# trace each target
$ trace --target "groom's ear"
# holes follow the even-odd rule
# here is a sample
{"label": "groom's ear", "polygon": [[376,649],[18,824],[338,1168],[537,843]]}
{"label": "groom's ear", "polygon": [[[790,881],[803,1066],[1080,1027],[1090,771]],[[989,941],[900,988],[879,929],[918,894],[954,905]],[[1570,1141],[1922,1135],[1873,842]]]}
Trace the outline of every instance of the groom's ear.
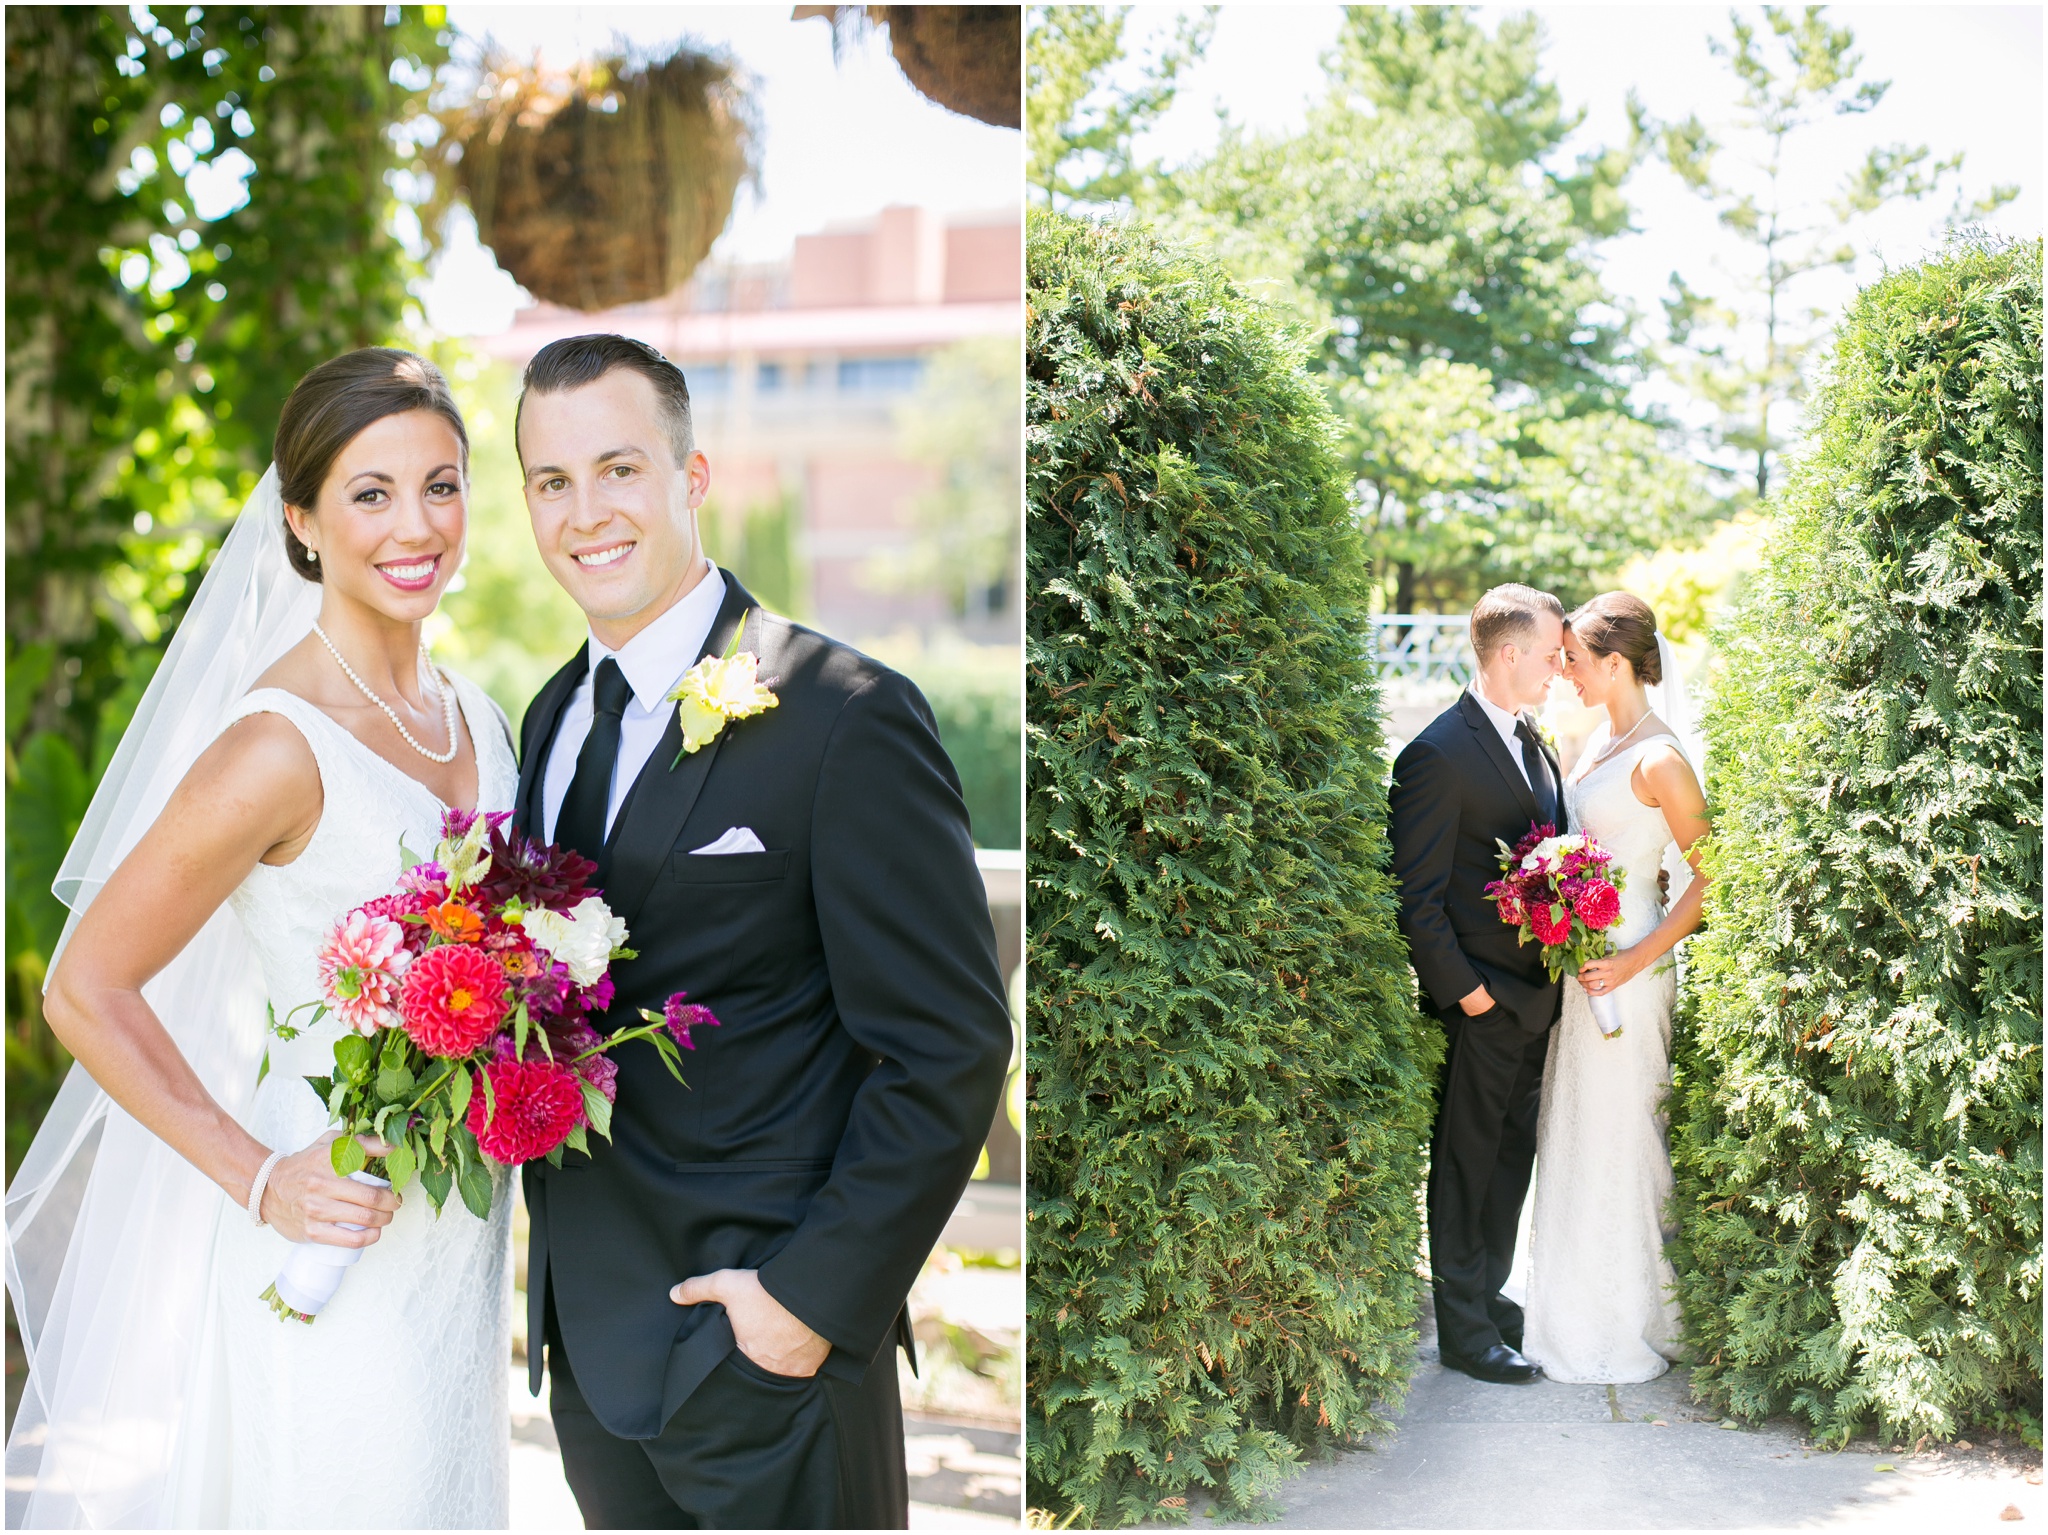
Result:
{"label": "groom's ear", "polygon": [[688,486],[687,504],[693,512],[699,508],[707,497],[712,481],[711,471],[708,458],[701,450],[693,448],[685,461],[684,468]]}

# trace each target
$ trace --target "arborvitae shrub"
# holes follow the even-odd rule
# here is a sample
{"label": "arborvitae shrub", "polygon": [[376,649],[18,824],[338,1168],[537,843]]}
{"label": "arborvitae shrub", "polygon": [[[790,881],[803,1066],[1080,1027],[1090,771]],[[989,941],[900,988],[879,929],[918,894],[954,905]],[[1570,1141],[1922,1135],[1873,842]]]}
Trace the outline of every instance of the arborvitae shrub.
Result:
{"label": "arborvitae shrub", "polygon": [[1379,692],[1366,658],[1367,571],[1332,445],[1333,421],[1296,340],[1210,266],[1137,231],[1034,214],[1027,253],[1027,830],[1030,988],[1029,1467],[1033,1502],[1090,1526],[1176,1516],[1196,1484],[1241,1508],[1270,1488],[1301,1451],[1383,1426],[1380,1408],[1403,1393],[1415,1345],[1417,1204],[1438,1040],[1420,1027],[1388,866]]}
{"label": "arborvitae shrub", "polygon": [[1837,1442],[1873,1424],[1895,1439],[1948,1438],[1978,1420],[2037,1434],[2041,1381],[2042,367],[2040,246],[1960,247],[1866,289],[1843,320],[1806,455],[1783,496],[1765,571],[1725,633],[1708,725],[1714,842],[1705,931],[1696,941],[1673,1100],[1681,1291],[1700,1385],[1743,1416],[1791,1411]]}

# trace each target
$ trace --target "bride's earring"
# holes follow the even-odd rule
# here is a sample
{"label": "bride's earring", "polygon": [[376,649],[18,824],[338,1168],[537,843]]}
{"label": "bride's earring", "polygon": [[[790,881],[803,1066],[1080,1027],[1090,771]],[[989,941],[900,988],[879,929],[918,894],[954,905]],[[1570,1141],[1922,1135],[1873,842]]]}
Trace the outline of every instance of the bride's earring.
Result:
{"label": "bride's earring", "polygon": [[317,550],[308,549],[308,558],[311,563],[318,563],[319,557]]}

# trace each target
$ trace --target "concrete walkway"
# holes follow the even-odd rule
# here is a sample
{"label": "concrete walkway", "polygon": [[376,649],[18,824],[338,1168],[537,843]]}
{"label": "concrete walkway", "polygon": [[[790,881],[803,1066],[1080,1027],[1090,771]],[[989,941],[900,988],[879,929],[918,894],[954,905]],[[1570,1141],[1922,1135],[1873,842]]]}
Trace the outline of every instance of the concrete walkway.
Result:
{"label": "concrete walkway", "polygon": [[1915,1529],[1962,1530],[2048,1520],[2040,1479],[2040,1456],[2011,1441],[1913,1454],[1865,1444],[1837,1454],[1815,1448],[1791,1422],[1732,1428],[1691,1401],[1683,1370],[1636,1386],[1488,1385],[1446,1370],[1438,1363],[1433,1328],[1424,1335],[1417,1375],[1395,1431],[1372,1446],[1308,1465],[1282,1485],[1268,1529]]}

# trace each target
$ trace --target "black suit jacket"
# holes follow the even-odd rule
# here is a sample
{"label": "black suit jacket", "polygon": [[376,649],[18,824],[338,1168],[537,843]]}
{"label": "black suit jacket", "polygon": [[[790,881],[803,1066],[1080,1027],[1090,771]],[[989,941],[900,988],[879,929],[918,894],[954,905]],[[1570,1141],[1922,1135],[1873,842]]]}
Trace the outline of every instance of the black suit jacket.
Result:
{"label": "black suit jacket", "polygon": [[[1469,691],[1428,725],[1396,758],[1390,795],[1390,840],[1400,895],[1398,922],[1426,997],[1440,1016],[1459,1011],[1458,1000],[1483,985],[1525,1031],[1540,1033],[1556,1021],[1562,988],[1548,979],[1536,944],[1518,945],[1516,930],[1502,921],[1483,888],[1500,875],[1497,839],[1513,846],[1537,818],[1537,800],[1499,733]],[[1559,791],[1559,821],[1563,822],[1562,776],[1548,743],[1541,750]]]}
{"label": "black suit jacket", "polygon": [[[855,1382],[902,1335],[906,1294],[955,1207],[987,1135],[1011,1051],[1011,1027],[963,799],[928,706],[908,680],[845,646],[761,610],[732,577],[703,653],[721,654],[738,628],[780,701],[671,767],[681,745],[675,718],[616,816],[606,849],[607,897],[639,957],[614,966],[618,1002],[602,1029],[624,1025],[679,990],[715,1011],[722,1026],[696,1029],[679,1086],[644,1040],[621,1048],[611,1141],[524,1172],[530,1217],[529,1344],[537,1393],[548,1289],[578,1383],[603,1427],[622,1438],[651,1439],[734,1345],[722,1306],[676,1306],[667,1293],[681,1279],[729,1267],[757,1269],[765,1289],[833,1346],[824,1370]],[[588,664],[581,652],[540,693],[523,719],[518,821],[534,836],[545,831],[540,789],[559,718]],[[691,855],[732,827],[752,828],[766,852]]]}

